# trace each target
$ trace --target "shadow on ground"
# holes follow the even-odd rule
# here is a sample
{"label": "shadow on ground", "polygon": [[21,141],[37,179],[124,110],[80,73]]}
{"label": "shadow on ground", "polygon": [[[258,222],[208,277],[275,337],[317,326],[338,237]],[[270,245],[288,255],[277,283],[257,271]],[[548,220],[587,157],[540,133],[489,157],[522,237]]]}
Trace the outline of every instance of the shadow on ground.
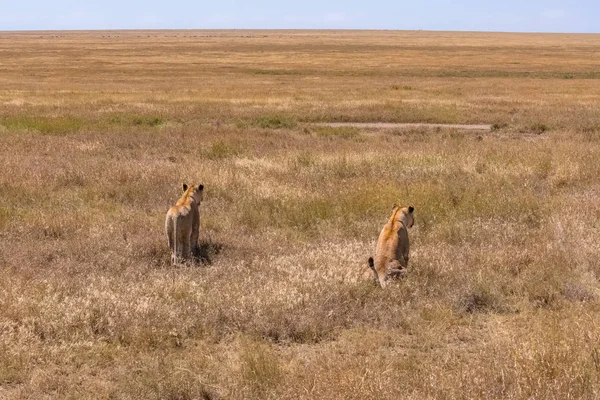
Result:
{"label": "shadow on ground", "polygon": [[223,244],[219,243],[215,243],[209,240],[210,241],[199,241],[198,246],[195,250],[193,254],[193,258],[194,262],[204,264],[211,265],[215,256],[219,254],[223,248]]}

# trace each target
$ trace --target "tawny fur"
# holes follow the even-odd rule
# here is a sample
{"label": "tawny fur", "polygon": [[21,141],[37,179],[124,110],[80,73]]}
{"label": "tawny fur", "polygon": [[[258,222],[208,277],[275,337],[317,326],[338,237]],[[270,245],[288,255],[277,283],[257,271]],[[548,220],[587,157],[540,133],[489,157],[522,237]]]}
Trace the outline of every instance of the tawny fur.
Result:
{"label": "tawny fur", "polygon": [[181,198],[177,201],[176,205],[169,209],[166,216],[165,229],[171,254],[172,263],[176,264],[181,260],[189,259],[191,255],[196,251],[198,244],[200,218],[199,211],[199,207],[203,197],[203,185],[193,186],[188,187],[185,183],[183,186],[184,192]]}
{"label": "tawny fur", "polygon": [[376,249],[375,257],[368,260],[369,266],[363,273],[364,279],[372,278],[384,288],[388,278],[401,275],[408,265],[409,257],[409,244],[408,229],[414,225],[414,207],[411,206],[402,208],[397,205],[393,205],[392,214],[389,220],[384,226],[379,236]]}

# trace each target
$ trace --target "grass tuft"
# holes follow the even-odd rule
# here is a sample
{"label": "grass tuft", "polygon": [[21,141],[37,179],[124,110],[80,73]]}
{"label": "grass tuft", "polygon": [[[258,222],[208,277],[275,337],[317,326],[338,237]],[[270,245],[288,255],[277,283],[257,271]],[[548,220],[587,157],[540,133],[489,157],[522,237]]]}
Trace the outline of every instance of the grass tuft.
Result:
{"label": "grass tuft", "polygon": [[546,132],[550,130],[550,128],[548,125],[541,123],[535,123],[529,126],[529,131],[532,133],[537,134],[541,134]]}
{"label": "grass tuft", "polygon": [[240,342],[240,371],[241,377],[245,383],[252,391],[256,395],[263,396],[271,389],[275,388],[282,381],[282,374],[277,357],[268,344],[261,343],[248,338],[242,338]]}
{"label": "grass tuft", "polygon": [[164,124],[164,120],[162,118],[154,117],[136,117],[132,119],[133,125],[140,126],[144,126],[155,127]]}
{"label": "grass tuft", "polygon": [[221,160],[233,157],[238,156],[242,153],[241,149],[233,144],[222,141],[217,141],[212,143],[209,147],[202,152],[203,156],[211,160]]}
{"label": "grass tuft", "polygon": [[325,138],[330,139],[338,138],[345,139],[353,139],[357,138],[360,134],[360,130],[358,128],[350,127],[336,127],[320,126],[312,128],[312,129],[317,137]]}
{"label": "grass tuft", "polygon": [[491,129],[493,131],[498,131],[506,128],[509,125],[506,123],[493,123]]}
{"label": "grass tuft", "polygon": [[281,115],[275,115],[271,116],[267,116],[259,117],[253,123],[261,128],[270,129],[283,129],[281,128],[289,129],[293,128],[297,126],[297,122],[295,118],[287,116]]}

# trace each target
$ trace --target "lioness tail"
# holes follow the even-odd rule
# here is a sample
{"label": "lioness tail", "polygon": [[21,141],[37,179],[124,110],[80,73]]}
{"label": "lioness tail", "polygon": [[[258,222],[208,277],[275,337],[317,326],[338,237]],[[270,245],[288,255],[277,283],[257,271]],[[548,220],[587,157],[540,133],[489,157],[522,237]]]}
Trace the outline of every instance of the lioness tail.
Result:
{"label": "lioness tail", "polygon": [[381,284],[379,277],[374,265],[374,261],[373,257],[369,257],[368,262],[369,266],[373,272],[374,274],[374,278],[376,283]]}

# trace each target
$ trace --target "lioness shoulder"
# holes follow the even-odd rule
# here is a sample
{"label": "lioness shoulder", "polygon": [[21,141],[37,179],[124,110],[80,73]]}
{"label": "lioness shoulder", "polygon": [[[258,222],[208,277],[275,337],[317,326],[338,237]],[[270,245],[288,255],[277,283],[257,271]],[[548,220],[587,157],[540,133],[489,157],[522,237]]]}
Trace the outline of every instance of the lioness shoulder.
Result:
{"label": "lioness shoulder", "polygon": [[202,184],[195,186],[189,186],[183,183],[183,188],[184,192],[176,204],[169,209],[166,216],[165,227],[165,231],[168,239],[168,243],[171,253],[171,257],[173,264],[177,264],[179,259],[185,259],[189,258],[191,253],[196,250],[198,243],[200,217],[199,212],[200,203],[203,198],[203,191],[204,187]]}

